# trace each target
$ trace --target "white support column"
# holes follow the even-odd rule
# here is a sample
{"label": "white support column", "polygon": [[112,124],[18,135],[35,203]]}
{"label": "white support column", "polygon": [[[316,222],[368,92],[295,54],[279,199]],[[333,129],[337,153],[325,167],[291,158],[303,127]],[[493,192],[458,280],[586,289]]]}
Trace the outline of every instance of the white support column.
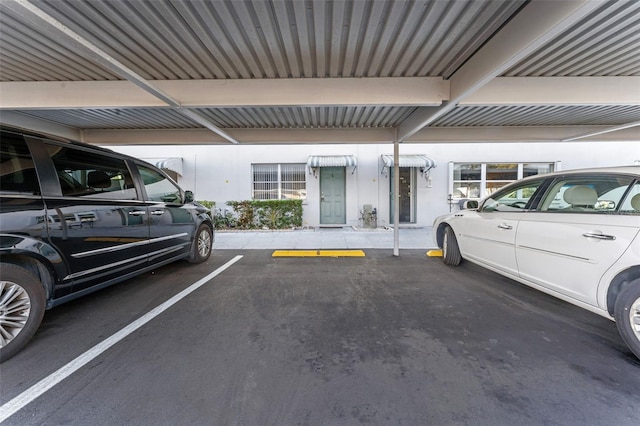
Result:
{"label": "white support column", "polygon": [[399,256],[399,212],[400,214],[399,199],[400,182],[399,171],[399,144],[398,133],[397,129],[394,133],[394,178],[393,185],[394,189],[393,193],[394,203],[394,243],[393,256]]}

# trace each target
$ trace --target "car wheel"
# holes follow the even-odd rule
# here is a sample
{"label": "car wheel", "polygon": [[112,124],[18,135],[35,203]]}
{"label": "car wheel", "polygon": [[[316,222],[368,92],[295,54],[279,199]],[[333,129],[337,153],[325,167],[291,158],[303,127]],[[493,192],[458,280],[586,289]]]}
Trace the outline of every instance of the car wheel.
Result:
{"label": "car wheel", "polygon": [[193,244],[192,251],[189,261],[192,263],[201,263],[205,261],[210,257],[212,249],[212,231],[210,227],[204,224],[201,224],[196,233]]}
{"label": "car wheel", "polygon": [[443,260],[445,264],[455,266],[460,264],[462,259],[461,255],[455,234],[451,227],[447,226],[444,231],[443,242]]}
{"label": "car wheel", "polygon": [[3,263],[0,270],[0,362],[8,359],[17,353],[33,336],[41,323],[45,309],[45,292],[43,286],[36,277],[24,268],[16,265]]}
{"label": "car wheel", "polygon": [[618,296],[614,308],[614,314],[618,330],[624,341],[635,355],[640,359],[640,280],[635,280],[635,283],[625,286]]}

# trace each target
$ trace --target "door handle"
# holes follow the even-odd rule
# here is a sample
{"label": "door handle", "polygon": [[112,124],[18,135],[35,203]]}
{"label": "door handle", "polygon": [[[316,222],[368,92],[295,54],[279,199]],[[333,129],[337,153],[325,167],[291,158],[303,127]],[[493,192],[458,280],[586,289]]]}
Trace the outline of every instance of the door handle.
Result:
{"label": "door handle", "polygon": [[615,236],[611,235],[607,235],[599,233],[584,233],[583,236],[587,238],[594,238],[600,240],[615,240],[616,238]]}
{"label": "door handle", "polygon": [[498,228],[501,229],[505,230],[509,230],[513,229],[513,227],[509,225],[503,223],[503,224],[498,225]]}
{"label": "door handle", "polygon": [[163,214],[164,212],[164,210],[160,209],[162,210],[157,210],[151,211],[151,215],[158,216]]}
{"label": "door handle", "polygon": [[141,216],[146,214],[147,213],[146,210],[141,210],[143,211],[137,210],[131,210],[133,211],[129,211],[129,215],[134,216]]}

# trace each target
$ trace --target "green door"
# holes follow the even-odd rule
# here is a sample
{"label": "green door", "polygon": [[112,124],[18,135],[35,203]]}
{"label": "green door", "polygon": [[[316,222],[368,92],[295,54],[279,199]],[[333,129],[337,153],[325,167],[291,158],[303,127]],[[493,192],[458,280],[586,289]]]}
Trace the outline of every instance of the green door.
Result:
{"label": "green door", "polygon": [[346,205],[345,171],[345,167],[322,167],[320,170],[320,189],[321,193],[320,202],[320,224],[346,224]]}

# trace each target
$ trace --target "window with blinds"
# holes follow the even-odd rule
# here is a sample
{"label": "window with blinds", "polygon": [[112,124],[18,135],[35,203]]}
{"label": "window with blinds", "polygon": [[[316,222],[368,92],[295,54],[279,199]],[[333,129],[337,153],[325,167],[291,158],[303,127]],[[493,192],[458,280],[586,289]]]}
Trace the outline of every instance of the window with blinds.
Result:
{"label": "window with blinds", "polygon": [[252,164],[253,182],[252,198],[256,200],[306,199],[306,185],[305,164]]}

